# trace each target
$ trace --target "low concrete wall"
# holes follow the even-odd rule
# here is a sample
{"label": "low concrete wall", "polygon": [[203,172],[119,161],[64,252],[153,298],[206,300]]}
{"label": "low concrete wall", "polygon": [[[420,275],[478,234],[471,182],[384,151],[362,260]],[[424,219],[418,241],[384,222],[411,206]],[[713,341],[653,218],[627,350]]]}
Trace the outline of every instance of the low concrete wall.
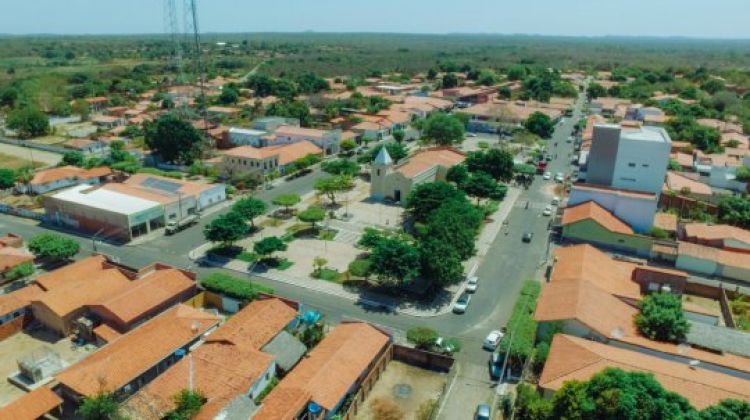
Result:
{"label": "low concrete wall", "polygon": [[393,346],[393,359],[414,366],[424,369],[440,372],[449,372],[455,361],[452,357],[395,344]]}

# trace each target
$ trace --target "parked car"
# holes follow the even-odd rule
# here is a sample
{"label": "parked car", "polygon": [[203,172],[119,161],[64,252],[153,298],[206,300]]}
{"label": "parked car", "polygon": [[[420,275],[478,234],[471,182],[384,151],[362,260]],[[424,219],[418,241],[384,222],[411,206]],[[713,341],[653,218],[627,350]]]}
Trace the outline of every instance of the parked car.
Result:
{"label": "parked car", "polygon": [[550,173],[549,171],[544,173],[543,178],[545,180],[550,180],[552,178],[551,171]]}
{"label": "parked car", "polygon": [[498,345],[500,341],[504,336],[503,332],[499,330],[493,330],[488,334],[483,343],[483,348],[487,350],[494,351]]}
{"label": "parked car", "polygon": [[470,132],[466,134],[466,137],[477,137],[477,134],[475,133]]}
{"label": "parked car", "polygon": [[564,182],[565,178],[563,173],[561,172],[560,172],[556,174],[555,179],[556,182],[560,182],[560,183]]}
{"label": "parked car", "polygon": [[465,292],[460,295],[460,296],[454,305],[453,312],[460,314],[465,313],[471,299],[471,295]]}
{"label": "parked car", "polygon": [[502,359],[499,353],[493,352],[490,356],[488,363],[489,372],[491,380],[499,380],[502,375],[502,365],[501,361]]}
{"label": "parked car", "polygon": [[548,206],[545,207],[542,214],[545,216],[551,216],[552,212],[552,207],[548,205]]}
{"label": "parked car", "polygon": [[533,233],[531,232],[525,232],[522,237],[522,241],[528,243],[530,243],[533,237]]}
{"label": "parked car", "polygon": [[559,205],[560,201],[560,198],[558,196],[554,196],[551,202],[551,205],[555,206]]}
{"label": "parked car", "polygon": [[476,409],[474,417],[475,420],[490,420],[491,410],[489,405],[487,404],[479,404]]}
{"label": "parked car", "polygon": [[472,293],[476,291],[478,287],[478,280],[479,280],[477,276],[472,276],[467,279],[466,290],[468,292],[472,292]]}

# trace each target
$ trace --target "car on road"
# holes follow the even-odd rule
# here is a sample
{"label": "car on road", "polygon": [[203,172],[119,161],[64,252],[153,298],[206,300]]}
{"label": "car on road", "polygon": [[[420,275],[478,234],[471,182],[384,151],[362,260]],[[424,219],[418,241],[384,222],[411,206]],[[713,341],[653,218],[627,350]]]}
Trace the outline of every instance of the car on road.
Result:
{"label": "car on road", "polygon": [[487,350],[494,351],[498,345],[500,341],[504,336],[503,332],[499,330],[492,330],[487,336],[484,340],[483,344],[483,348]]}
{"label": "car on road", "polygon": [[542,214],[545,216],[551,216],[552,212],[552,207],[548,205],[548,206],[545,207]]}
{"label": "car on road", "polygon": [[490,420],[491,412],[490,406],[487,404],[479,404],[476,409],[474,417],[474,420]]}
{"label": "car on road", "polygon": [[469,304],[471,299],[471,295],[465,292],[463,292],[455,303],[453,307],[453,312],[459,314],[465,313],[466,310]]}
{"label": "car on road", "polygon": [[564,182],[564,174],[561,172],[560,172],[555,175],[555,181],[560,183]]}
{"label": "car on road", "polygon": [[551,171],[550,173],[549,171],[544,173],[543,178],[545,180],[550,180],[552,178]]}
{"label": "car on road", "polygon": [[566,140],[567,143],[569,143],[573,142],[573,137],[571,136],[569,136]]}
{"label": "car on road", "polygon": [[476,291],[478,287],[478,282],[479,278],[476,276],[472,276],[467,278],[466,291],[472,293]]}
{"label": "car on road", "polygon": [[558,196],[554,196],[551,202],[551,205],[555,206],[559,205],[560,201],[560,198]]}
{"label": "car on road", "polygon": [[475,133],[468,133],[467,132],[466,137],[477,137],[477,134]]}
{"label": "car on road", "polygon": [[533,233],[531,232],[525,232],[522,237],[522,241],[528,243],[530,243],[533,237]]}
{"label": "car on road", "polygon": [[500,354],[493,351],[490,356],[488,363],[489,372],[491,380],[499,380],[502,375],[502,365],[501,361],[502,359]]}

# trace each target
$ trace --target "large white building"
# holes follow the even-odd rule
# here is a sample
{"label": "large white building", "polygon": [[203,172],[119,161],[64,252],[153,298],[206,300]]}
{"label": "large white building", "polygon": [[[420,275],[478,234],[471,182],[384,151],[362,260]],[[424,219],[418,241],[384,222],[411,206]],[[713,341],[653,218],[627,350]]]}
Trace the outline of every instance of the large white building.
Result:
{"label": "large white building", "polygon": [[663,186],[669,161],[672,141],[664,128],[647,126],[641,127],[623,127],[613,124],[596,124],[594,127],[592,145],[587,161],[586,183],[607,186],[632,191],[653,193],[659,195]]}

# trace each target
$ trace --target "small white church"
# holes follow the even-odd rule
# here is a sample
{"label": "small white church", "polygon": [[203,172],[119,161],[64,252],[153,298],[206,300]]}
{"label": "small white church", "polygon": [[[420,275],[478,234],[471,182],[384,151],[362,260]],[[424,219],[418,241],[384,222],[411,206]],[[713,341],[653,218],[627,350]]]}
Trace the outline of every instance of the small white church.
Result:
{"label": "small white church", "polygon": [[370,197],[377,200],[389,199],[404,205],[408,195],[415,186],[427,182],[445,180],[449,168],[463,162],[466,157],[464,153],[453,148],[447,147],[436,147],[418,152],[397,164],[393,160],[384,146],[371,164],[371,186]]}

